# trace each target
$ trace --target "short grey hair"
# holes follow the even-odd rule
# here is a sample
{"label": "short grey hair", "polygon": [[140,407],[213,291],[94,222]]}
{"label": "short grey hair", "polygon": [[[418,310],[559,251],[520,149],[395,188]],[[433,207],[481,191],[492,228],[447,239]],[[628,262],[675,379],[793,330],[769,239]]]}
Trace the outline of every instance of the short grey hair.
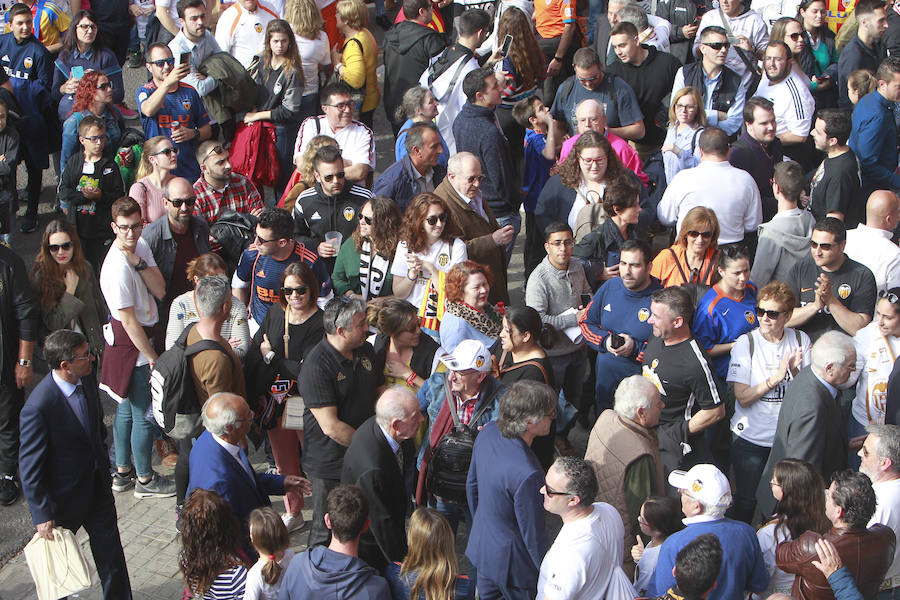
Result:
{"label": "short grey hair", "polygon": [[878,458],[891,460],[893,473],[900,473],[900,426],[889,424],[877,424],[875,425],[870,425],[866,428],[866,432],[877,437],[875,444],[875,451]]}
{"label": "short grey hair", "polygon": [[475,154],[465,151],[461,151],[449,158],[448,163],[447,172],[455,174],[459,171],[464,161],[468,159],[475,159],[481,166],[481,161]]}
{"label": "short grey hair", "polygon": [[812,345],[811,354],[811,363],[813,368],[819,373],[823,373],[828,365],[843,365],[849,357],[855,355],[855,349],[853,341],[851,337],[839,331],[832,330],[825,333]]}
{"label": "short grey hair", "polygon": [[598,491],[598,482],[593,466],[582,458],[562,456],[555,460],[553,466],[569,481],[565,491],[579,497],[581,505],[590,506],[596,499]]}
{"label": "short grey hair", "polygon": [[219,392],[209,397],[202,407],[201,415],[204,428],[212,434],[219,437],[227,433],[227,427],[235,428],[240,418],[238,412],[229,406],[225,405],[219,407],[216,417],[208,417],[207,410],[209,405],[223,395],[233,395],[228,392]]}
{"label": "short grey hair", "polygon": [[201,317],[207,317],[212,316],[221,311],[223,307],[231,296],[231,288],[228,279],[225,275],[211,275],[200,278],[195,290],[196,305],[198,312]]}
{"label": "short grey hair", "polygon": [[[389,388],[381,394],[376,403],[375,410],[375,414],[376,422],[386,429],[389,428],[391,422],[395,419],[400,420],[404,420],[410,417],[412,413],[419,409],[416,397],[407,387],[397,385]],[[411,401],[416,407],[412,410],[408,410],[407,406]]]}
{"label": "short grey hair", "polygon": [[534,424],[538,422],[556,406],[558,395],[546,384],[530,381],[518,381],[507,387],[499,401],[499,413],[497,424],[503,436],[507,438],[512,438],[520,436],[526,432],[528,423]]}
{"label": "short grey hair", "polygon": [[615,392],[614,410],[621,417],[633,420],[639,408],[650,409],[652,405],[659,397],[658,389],[650,380],[640,375],[633,375],[622,380]]}
{"label": "short grey hair", "polygon": [[649,22],[647,14],[641,6],[633,3],[628,3],[618,11],[618,15],[621,21],[631,23],[635,25],[639,32],[646,30],[649,26]]}
{"label": "short grey hair", "polygon": [[731,492],[727,492],[714,503],[707,503],[691,495],[690,494],[690,490],[684,490],[690,497],[701,505],[703,509],[702,514],[717,519],[723,518],[727,510],[732,505],[732,496]]}
{"label": "short grey hair", "polygon": [[429,129],[439,135],[439,128],[432,122],[426,122],[422,123],[416,123],[408,129],[407,135],[404,141],[404,147],[408,155],[411,155],[414,147],[419,147],[421,150],[424,146],[424,137],[425,131]]}
{"label": "short grey hair", "polygon": [[356,316],[361,313],[366,314],[366,302],[361,298],[356,296],[349,298],[342,296],[334,298],[328,302],[324,310],[323,322],[326,334],[332,335],[336,334],[339,327],[345,329],[349,328]]}

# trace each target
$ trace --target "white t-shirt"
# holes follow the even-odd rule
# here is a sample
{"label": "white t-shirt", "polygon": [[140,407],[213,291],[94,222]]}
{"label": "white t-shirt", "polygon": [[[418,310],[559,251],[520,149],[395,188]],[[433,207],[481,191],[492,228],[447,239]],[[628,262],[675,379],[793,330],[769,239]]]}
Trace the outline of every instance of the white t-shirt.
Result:
{"label": "white t-shirt", "polygon": [[[431,246],[426,253],[419,253],[418,257],[422,260],[434,264],[437,268],[446,273],[455,265],[467,260],[467,251],[464,241],[454,237],[452,244],[440,240]],[[406,260],[408,252],[406,241],[399,241],[391,269],[391,274],[396,278],[400,277],[406,278],[408,274],[408,268]],[[421,306],[429,280],[420,273],[410,293],[406,299],[417,308]]]}
{"label": "white t-shirt", "polygon": [[603,598],[615,570],[622,563],[623,553],[624,528],[619,512],[607,503],[598,502],[593,504],[593,512],[588,517],[564,524],[552,546],[545,555],[541,565],[538,584],[538,597],[553,598],[557,600],[583,598]]}
{"label": "white t-shirt", "polygon": [[243,9],[239,3],[235,2],[221,14],[217,24],[215,38],[221,50],[229,53],[233,56],[243,65],[245,69],[249,67],[254,56],[264,50],[265,33],[268,23],[278,17],[273,8],[262,3],[258,4],[257,10],[253,13]]}
{"label": "white t-shirt", "polygon": [[[326,116],[313,116],[304,120],[299,131],[295,145],[294,152],[295,156],[302,153],[310,139],[318,135],[326,135],[335,139],[338,143],[343,159],[348,160],[355,164],[366,164],[375,169],[375,140],[373,132],[367,126],[356,120],[336,133],[332,131]],[[317,120],[319,124],[317,132]]]}
{"label": "white t-shirt", "polygon": [[[118,319],[118,310],[129,308],[133,308],[138,323],[143,326],[151,326],[156,324],[158,320],[157,303],[144,282],[140,273],[128,264],[125,254],[113,243],[101,267],[100,278],[100,287],[107,305],[114,318]],[[157,266],[148,244],[139,237],[135,251],[135,255],[146,262],[149,268]],[[147,357],[141,352],[135,365],[141,366],[149,362]]]}
{"label": "white t-shirt", "polygon": [[778,592],[790,595],[795,576],[785,572],[776,566],[775,557],[775,549],[778,544],[792,539],[786,526],[779,527],[776,540],[775,524],[774,520],[766,524],[757,531],[757,536],[767,570],[771,578],[767,590],[758,597],[765,598]]}
{"label": "white t-shirt", "polygon": [[311,40],[295,35],[302,63],[302,67],[305,79],[304,96],[318,93],[319,88],[318,79],[319,65],[331,65],[331,57],[327,35],[324,31],[320,31],[316,39]]}
{"label": "white t-shirt", "polygon": [[777,136],[788,132],[804,137],[808,135],[812,125],[812,118],[815,111],[815,102],[809,87],[809,82],[792,70],[786,78],[777,84],[771,84],[764,72],[754,95],[769,99],[774,105],[774,111],[776,119]]}
{"label": "white t-shirt", "polygon": [[[877,503],[875,512],[870,520],[868,526],[880,523],[891,528],[900,540],[900,479],[873,483]],[[900,576],[900,545],[895,551],[893,562],[885,575],[885,579]]]}
{"label": "white t-shirt", "polygon": [[645,548],[636,566],[634,586],[639,596],[643,597],[647,595],[650,584],[652,583],[658,561],[661,544],[656,546],[646,547]]}
{"label": "white t-shirt", "polygon": [[[791,352],[798,347],[797,336],[794,329],[786,328],[781,340],[777,343],[768,342],[757,329],[738,337],[732,350],[727,378],[727,382],[740,383],[752,387],[758,385],[778,371],[783,355]],[[782,400],[792,378],[789,373],[786,378],[748,407],[742,407],[739,402],[735,401],[735,412],[731,421],[731,429],[734,434],[755,445],[771,448],[774,440]],[[810,337],[800,330],[802,357],[802,366],[810,365]],[[754,348],[751,361],[750,345],[748,336],[753,336]]]}
{"label": "white t-shirt", "polygon": [[155,5],[158,7],[168,7],[168,11],[170,16],[174,22],[176,26],[180,29],[182,26],[182,21],[178,15],[177,8],[177,0],[155,0]]}
{"label": "white t-shirt", "polygon": [[897,353],[900,348],[900,338],[893,336],[883,336],[880,332],[876,321],[873,321],[857,332],[853,339],[857,355],[856,372],[858,379],[856,386],[856,395],[852,404],[852,414],[854,419],[864,426],[871,424],[883,424],[885,420],[885,412],[887,397],[887,384]]}
{"label": "white t-shirt", "polygon": [[279,593],[281,583],[283,580],[284,572],[295,555],[295,551],[291,549],[286,549],[282,558],[278,563],[281,567],[282,571],[278,581],[275,585],[266,584],[263,580],[261,571],[263,567],[269,561],[260,559],[251,567],[247,574],[243,599],[246,600],[277,600]]}

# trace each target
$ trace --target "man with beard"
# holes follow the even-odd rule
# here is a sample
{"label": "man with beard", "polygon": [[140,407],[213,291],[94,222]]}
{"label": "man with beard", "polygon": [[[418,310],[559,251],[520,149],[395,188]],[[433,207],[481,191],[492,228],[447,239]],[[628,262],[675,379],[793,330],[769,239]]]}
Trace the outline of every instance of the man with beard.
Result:
{"label": "man with beard", "polygon": [[256,186],[244,175],[233,172],[228,153],[218,141],[208,140],[199,146],[196,156],[202,174],[193,185],[197,200],[196,213],[205,218],[209,224],[215,223],[225,210],[233,210],[237,212],[259,216],[265,206]]}
{"label": "man with beard", "polygon": [[765,98],[755,96],[747,101],[743,111],[745,129],[731,148],[728,159],[731,165],[747,172],[753,177],[760,194],[763,221],[770,221],[777,211],[777,204],[771,183],[774,173],[774,166],[783,161],[781,141],[776,138],[776,119],[773,103]]}
{"label": "man with beard", "polygon": [[855,153],[848,145],[852,125],[851,117],[847,112],[833,109],[827,109],[818,112],[811,134],[817,150],[826,154],[825,158],[815,171],[811,179],[808,209],[817,221],[829,216],[842,220],[847,228],[855,228],[863,218],[864,205],[860,179],[860,166]]}

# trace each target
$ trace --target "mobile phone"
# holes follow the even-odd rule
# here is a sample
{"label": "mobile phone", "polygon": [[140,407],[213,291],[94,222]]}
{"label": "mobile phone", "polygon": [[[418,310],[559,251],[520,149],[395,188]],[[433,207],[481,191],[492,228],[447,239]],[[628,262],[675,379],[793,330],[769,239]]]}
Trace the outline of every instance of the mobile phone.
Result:
{"label": "mobile phone", "polygon": [[182,64],[190,64],[191,53],[189,52],[184,52],[180,54],[179,59],[179,65]]}
{"label": "mobile phone", "polygon": [[581,306],[586,307],[591,302],[592,298],[591,294],[584,293],[580,295],[581,305]]}
{"label": "mobile phone", "polygon": [[508,55],[513,39],[513,35],[507,34],[504,39],[504,41],[500,51],[502,56],[505,57]]}
{"label": "mobile phone", "polygon": [[624,337],[614,333],[612,333],[610,339],[610,345],[613,349],[617,349],[624,345],[625,341]]}
{"label": "mobile phone", "polygon": [[83,78],[85,73],[85,70],[83,66],[73,66],[71,69],[71,77],[79,80]]}

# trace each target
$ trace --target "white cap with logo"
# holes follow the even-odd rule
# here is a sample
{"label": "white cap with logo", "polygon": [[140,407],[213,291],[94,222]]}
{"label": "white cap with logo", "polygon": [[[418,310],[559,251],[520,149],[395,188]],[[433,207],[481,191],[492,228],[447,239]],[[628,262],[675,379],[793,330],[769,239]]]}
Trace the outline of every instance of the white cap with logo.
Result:
{"label": "white cap with logo", "polygon": [[460,342],[456,347],[452,353],[445,354],[440,357],[440,361],[451,371],[464,371],[472,369],[482,372],[489,372],[491,368],[491,358],[488,351],[482,342],[476,340],[468,339]]}
{"label": "white cap with logo", "polygon": [[691,497],[704,503],[712,505],[718,503],[723,496],[730,493],[731,489],[728,480],[718,468],[711,464],[697,464],[687,471],[675,470],[670,473],[668,479],[669,484],[678,489],[683,489],[688,491]]}

